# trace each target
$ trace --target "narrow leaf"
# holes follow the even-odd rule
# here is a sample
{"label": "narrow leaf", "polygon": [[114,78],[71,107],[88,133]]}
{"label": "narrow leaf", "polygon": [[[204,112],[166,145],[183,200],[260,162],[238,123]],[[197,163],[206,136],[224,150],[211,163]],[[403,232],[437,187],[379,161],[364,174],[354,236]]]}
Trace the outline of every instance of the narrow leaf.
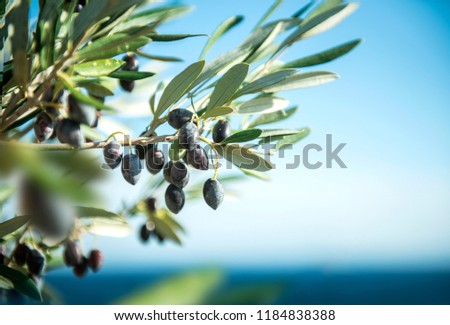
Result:
{"label": "narrow leaf", "polygon": [[316,86],[330,82],[338,78],[338,75],[334,73],[323,71],[313,72],[294,75],[283,80],[275,84],[264,89],[265,92],[273,93],[290,90],[311,87]]}
{"label": "narrow leaf", "polygon": [[125,64],[125,62],[121,60],[115,59],[105,59],[93,61],[77,64],[73,66],[75,72],[83,76],[94,77],[104,76],[108,75],[117,70]]}
{"label": "narrow leaf", "polygon": [[261,135],[263,131],[259,129],[247,129],[235,133],[223,140],[220,144],[237,143],[241,142],[245,142],[253,140],[257,138]]}
{"label": "narrow leaf", "polygon": [[208,40],[203,49],[200,56],[200,59],[204,58],[204,57],[211,47],[216,43],[219,38],[234,27],[238,25],[244,18],[243,16],[237,15],[238,16],[233,16],[227,19],[220,24]]}
{"label": "narrow leaf", "polygon": [[40,293],[34,282],[27,276],[21,272],[11,268],[5,265],[0,265],[0,277],[5,278],[11,282],[16,290],[25,295],[37,301],[43,301]]}
{"label": "narrow leaf", "polygon": [[304,21],[307,22],[321,14],[333,8],[343,4],[344,0],[322,0],[321,3],[312,10],[305,19]]}
{"label": "narrow leaf", "polygon": [[207,111],[215,107],[222,106],[228,102],[233,96],[236,92],[244,80],[247,75],[249,69],[249,65],[245,63],[241,63],[234,66],[224,74],[215,87],[211,95],[210,100],[207,107]]}
{"label": "narrow leaf", "polygon": [[272,5],[265,13],[258,22],[255,27],[255,29],[261,26],[270,16],[281,4],[283,0],[276,0]]}
{"label": "narrow leaf", "polygon": [[115,218],[119,217],[122,218],[121,216],[113,212],[108,211],[103,209],[91,207],[84,207],[80,206],[76,208],[80,217],[94,217],[111,218]]}
{"label": "narrow leaf", "polygon": [[158,105],[155,115],[157,117],[161,116],[162,113],[173,104],[177,102],[189,89],[192,84],[198,77],[202,71],[205,65],[205,61],[200,61],[195,63],[194,63],[189,66],[179,74],[172,79],[164,90]]}
{"label": "narrow leaf", "polygon": [[276,143],[275,150],[279,150],[286,146],[295,144],[296,143],[303,139],[310,134],[310,129],[308,128],[304,128],[298,131],[300,132],[297,134],[290,135],[285,137]]}
{"label": "narrow leaf", "polygon": [[158,42],[166,42],[175,41],[187,38],[201,36],[208,36],[205,34],[151,34],[147,36],[153,41]]}
{"label": "narrow leaf", "polygon": [[255,93],[264,91],[268,87],[272,86],[284,80],[289,77],[294,75],[298,73],[298,71],[294,69],[285,69],[268,74],[265,76],[252,82],[245,85],[238,91],[234,97],[237,98],[245,94]]}
{"label": "narrow leaf", "polygon": [[256,171],[248,169],[241,169],[242,172],[247,175],[250,176],[260,179],[264,181],[270,181],[271,179],[271,177],[266,173]]}
{"label": "narrow leaf", "polygon": [[118,79],[127,80],[139,80],[151,77],[152,76],[156,74],[152,72],[134,71],[115,71],[108,75],[110,77]]}
{"label": "narrow leaf", "polygon": [[272,164],[268,161],[255,153],[251,149],[238,145],[240,144],[228,144],[224,145],[214,145],[214,148],[217,150],[218,154],[238,167],[244,169],[248,169],[257,171],[264,172],[268,171],[273,168]]}
{"label": "narrow leaf", "polygon": [[233,109],[231,107],[223,106],[219,106],[209,110],[204,114],[201,117],[204,119],[213,117],[224,116],[233,113]]}
{"label": "narrow leaf", "polygon": [[251,128],[261,125],[268,124],[276,122],[287,119],[291,116],[296,112],[298,107],[296,106],[286,110],[282,110],[275,112],[267,114],[261,115],[256,118],[251,122],[249,123],[248,127]]}
{"label": "narrow leaf", "polygon": [[290,135],[297,134],[301,132],[302,131],[297,130],[281,129],[274,129],[270,130],[263,130],[263,133],[259,136],[262,138],[276,137]]}
{"label": "narrow leaf", "polygon": [[22,227],[29,221],[29,217],[27,216],[19,216],[8,220],[2,223],[0,223],[0,238],[2,238],[16,231]]}
{"label": "narrow leaf", "polygon": [[246,114],[266,114],[275,112],[281,110],[285,108],[289,105],[289,101],[285,99],[277,97],[269,96],[265,96],[263,97],[258,97],[245,102],[239,105],[236,109],[237,113],[241,115]]}
{"label": "narrow leaf", "polygon": [[317,65],[329,62],[338,58],[346,54],[355,48],[359,44],[361,43],[362,39],[358,39],[352,41],[319,53],[306,57],[283,64],[283,68],[299,68]]}

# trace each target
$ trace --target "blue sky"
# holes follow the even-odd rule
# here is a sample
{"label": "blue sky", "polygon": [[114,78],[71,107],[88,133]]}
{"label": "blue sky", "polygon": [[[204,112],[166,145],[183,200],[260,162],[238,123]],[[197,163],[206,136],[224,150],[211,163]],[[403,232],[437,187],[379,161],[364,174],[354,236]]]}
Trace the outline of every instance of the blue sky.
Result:
{"label": "blue sky", "polygon": [[[338,60],[313,69],[337,72],[342,77],[334,82],[320,87],[289,92],[282,95],[302,107],[295,117],[278,125],[290,128],[310,126],[313,132],[303,143],[299,143],[288,156],[301,152],[303,145],[311,143],[325,144],[325,134],[332,134],[335,142],[348,143],[341,154],[348,168],[308,170],[304,168],[287,171],[281,168],[271,172],[273,181],[269,183],[252,180],[230,186],[242,194],[238,201],[226,199],[218,212],[213,212],[202,202],[188,203],[179,218],[186,226],[188,233],[182,248],[171,245],[143,247],[134,237],[127,240],[100,240],[111,265],[127,259],[131,265],[167,265],[218,264],[222,265],[343,268],[366,267],[399,268],[448,268],[450,264],[450,128],[449,96],[450,6],[445,0],[427,1],[410,0],[377,1],[362,0],[360,9],[335,29],[296,44],[283,59],[287,61],[317,52],[356,38],[364,37],[364,42],[353,52]],[[196,7],[192,13],[161,28],[160,33],[211,33],[219,22],[232,15],[244,14],[244,23],[225,36],[207,56],[208,60],[238,44],[251,29],[272,1],[186,1],[182,2]],[[203,37],[169,44],[150,44],[145,51],[155,54],[177,55],[184,58],[184,63],[173,65],[162,74],[171,77],[190,63],[196,61],[205,41]],[[305,1],[285,0],[273,17],[288,16],[297,10]],[[115,200],[131,191],[116,174],[111,182],[122,189],[110,194]],[[134,130],[140,130],[146,120],[131,120]]]}

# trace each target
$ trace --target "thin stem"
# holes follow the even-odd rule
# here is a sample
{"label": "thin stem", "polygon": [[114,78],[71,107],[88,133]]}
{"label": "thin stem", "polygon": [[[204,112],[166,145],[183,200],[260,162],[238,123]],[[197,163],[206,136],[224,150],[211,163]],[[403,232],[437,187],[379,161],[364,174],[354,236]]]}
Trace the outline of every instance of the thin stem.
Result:
{"label": "thin stem", "polygon": [[[86,143],[82,146],[78,148],[75,148],[67,144],[43,144],[27,143],[7,141],[0,140],[0,147],[8,147],[20,149],[25,149],[47,151],[58,151],[81,150],[98,149],[103,148],[108,145],[109,141],[103,141],[90,143]],[[177,137],[173,135],[163,135],[165,136],[149,137],[141,137],[133,139],[130,138],[128,142],[123,140],[117,141],[123,146],[145,145],[158,142],[171,142]]]}

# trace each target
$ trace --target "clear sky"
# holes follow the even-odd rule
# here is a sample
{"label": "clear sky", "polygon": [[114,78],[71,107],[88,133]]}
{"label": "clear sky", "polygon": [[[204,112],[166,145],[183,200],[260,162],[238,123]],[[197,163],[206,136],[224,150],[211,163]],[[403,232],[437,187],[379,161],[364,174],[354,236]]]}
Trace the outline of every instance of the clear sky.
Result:
{"label": "clear sky", "polygon": [[[450,267],[450,101],[449,93],[450,5],[446,0],[423,1],[413,0],[376,1],[362,0],[360,9],[335,29],[295,45],[283,59],[288,61],[361,37],[365,40],[355,51],[338,60],[313,69],[330,70],[342,76],[337,81],[320,87],[289,92],[284,95],[293,103],[300,105],[301,109],[294,118],[278,125],[290,128],[310,126],[313,133],[289,153],[300,153],[304,144],[315,143],[325,146],[325,134],[332,134],[336,143],[348,143],[340,155],[349,168],[308,170],[302,167],[295,170],[278,169],[270,173],[274,181],[268,183],[252,180],[231,185],[242,195],[239,200],[226,199],[218,211],[214,212],[202,202],[187,203],[179,218],[188,230],[183,248],[168,243],[162,247],[140,245],[135,236],[127,240],[100,240],[110,263],[120,265],[126,260],[132,265],[168,265],[217,264],[245,266],[351,268],[355,267],[430,268]],[[220,41],[206,58],[211,59],[238,44],[251,29],[272,1],[231,0],[223,1],[186,1],[181,2],[196,7],[192,13],[161,28],[160,33],[211,33],[219,22],[232,15],[244,14],[244,22]],[[165,76],[172,76],[190,63],[196,61],[206,39],[197,37],[170,44],[150,44],[145,50],[150,53],[180,56],[186,61],[161,72]],[[113,201],[125,196],[132,190],[116,173],[108,191]],[[306,1],[285,0],[273,17],[289,16]],[[147,119],[128,119],[137,134],[142,129]],[[148,92],[144,90],[142,100],[148,99]]]}

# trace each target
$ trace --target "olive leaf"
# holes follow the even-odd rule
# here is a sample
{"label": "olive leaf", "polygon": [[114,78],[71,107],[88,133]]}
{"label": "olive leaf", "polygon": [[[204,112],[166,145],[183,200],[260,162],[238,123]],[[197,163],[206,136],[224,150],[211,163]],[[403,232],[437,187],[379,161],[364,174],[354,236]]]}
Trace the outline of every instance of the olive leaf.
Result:
{"label": "olive leaf", "polygon": [[329,62],[338,58],[348,53],[352,50],[359,44],[362,42],[362,39],[357,39],[352,41],[351,41],[325,51],[319,53],[286,63],[283,66],[283,68],[299,68],[312,66],[321,64]]}
{"label": "olive leaf", "polygon": [[262,135],[261,133],[260,138],[264,138],[282,136],[291,135],[300,133],[302,131],[297,130],[283,129],[273,129],[269,130],[263,130]]}
{"label": "olive leaf", "polygon": [[155,117],[159,117],[167,109],[173,104],[177,102],[189,89],[193,83],[198,77],[202,71],[205,65],[205,61],[199,61],[192,64],[185,69],[171,80],[164,90],[159,102],[155,113]]}
{"label": "olive leaf", "polygon": [[57,17],[58,12],[62,6],[62,2],[58,0],[47,0],[40,12],[36,32],[36,38],[38,42],[37,47],[39,51],[41,67],[45,69],[52,65],[54,60],[55,40],[56,35]]}
{"label": "olive leaf", "polygon": [[176,233],[174,228],[178,228],[182,226],[177,223],[173,221],[176,221],[172,218],[170,219],[168,218],[169,214],[164,210],[161,210],[162,213],[156,214],[156,216],[151,220],[154,222],[156,231],[162,236],[171,240],[179,245],[183,244],[182,243],[181,240],[177,234]]}
{"label": "olive leaf", "polygon": [[264,92],[273,93],[284,91],[297,89],[317,86],[323,84],[333,81],[339,77],[337,74],[331,72],[323,71],[312,72],[293,75],[282,80],[268,87],[264,88]]}
{"label": "olive leaf", "polygon": [[150,35],[146,35],[153,41],[158,42],[167,42],[181,40],[187,38],[201,36],[209,36],[205,34],[148,34]]}
{"label": "olive leaf", "polygon": [[218,154],[238,167],[242,169],[249,169],[261,172],[266,172],[273,168],[272,164],[268,161],[255,153],[251,149],[238,145],[240,144],[232,144],[218,145],[213,145],[214,149],[218,152]]}
{"label": "olive leaf", "polygon": [[134,71],[115,71],[108,75],[109,77],[124,80],[139,80],[147,78],[152,76],[156,74],[152,72]]}
{"label": "olive leaf", "polygon": [[124,65],[125,63],[124,61],[116,59],[102,59],[104,60],[99,60],[82,63],[76,64],[72,66],[75,72],[83,76],[92,77],[97,77],[109,75]]}
{"label": "olive leaf", "polygon": [[199,113],[203,119],[205,119],[213,117],[224,116],[233,113],[234,111],[231,107],[225,106],[217,106],[207,111],[202,115]]}
{"label": "olive leaf", "polygon": [[128,236],[132,232],[132,228],[128,223],[125,218],[90,218],[90,223],[87,228],[90,233],[95,235],[111,237],[120,238]]}
{"label": "olive leaf", "polygon": [[298,73],[298,70],[294,69],[285,69],[270,73],[256,80],[249,83],[244,86],[236,93],[234,97],[237,98],[245,94],[256,93],[264,91],[268,87],[275,85],[289,77],[294,75]]}
{"label": "olive leaf", "polygon": [[16,231],[22,227],[29,221],[29,217],[27,216],[19,216],[8,220],[2,223],[0,223],[0,238],[2,238]]}
{"label": "olive leaf", "polygon": [[283,0],[275,0],[275,1],[271,7],[267,10],[258,22],[255,27],[255,29],[262,25],[275,10],[281,5]]}
{"label": "olive leaf", "polygon": [[279,150],[286,146],[291,145],[292,145],[303,139],[307,136],[309,135],[311,130],[308,128],[304,128],[299,130],[299,133],[285,136],[275,144],[275,150]]}
{"label": "olive leaf", "polygon": [[27,57],[28,35],[28,20],[29,2],[26,0],[15,0],[13,3],[9,13],[6,17],[6,26],[11,26],[12,31],[10,35],[13,58],[13,72],[15,80],[25,89],[27,85],[29,77],[29,65]]}
{"label": "olive leaf", "polygon": [[276,122],[289,118],[291,116],[297,111],[298,108],[299,107],[295,106],[293,107],[285,110],[281,110],[276,112],[261,115],[256,118],[248,124],[248,128],[252,128],[256,126],[273,123]]}
{"label": "olive leaf", "polygon": [[340,5],[345,1],[341,0],[322,0],[320,4],[313,9],[307,16],[304,20],[305,23],[311,20],[317,16],[331,9]]}
{"label": "olive leaf", "polygon": [[205,45],[200,55],[200,59],[204,58],[204,57],[212,46],[216,43],[218,39],[234,27],[238,25],[244,18],[244,17],[240,15],[236,15],[229,18],[222,22],[213,33]]}
{"label": "olive leaf", "polygon": [[285,99],[279,97],[271,96],[265,96],[261,97],[258,97],[242,103],[236,107],[236,112],[241,115],[246,114],[263,114],[272,113],[281,110],[285,108],[289,105],[289,101]]}
{"label": "olive leaf", "polygon": [[98,208],[93,207],[89,207],[78,206],[76,209],[80,217],[86,217],[93,218],[91,217],[100,218],[124,218],[119,215],[113,212]]}
{"label": "olive leaf", "polygon": [[11,268],[5,265],[0,265],[0,277],[5,278],[11,282],[16,290],[25,295],[33,299],[38,301],[42,301],[41,294],[33,281],[27,276],[21,272]]}
{"label": "olive leaf", "polygon": [[294,43],[302,39],[304,39],[326,31],[327,30],[332,28],[338,24],[357,9],[359,5],[356,3],[348,3],[350,4],[340,5],[326,11],[303,23],[290,35],[284,40],[280,46],[280,50],[281,49]]}
{"label": "olive leaf", "polygon": [[249,176],[257,178],[264,181],[271,181],[271,178],[267,173],[255,171],[256,170],[244,169],[240,168],[243,173]]}
{"label": "olive leaf", "polygon": [[234,66],[227,71],[217,83],[211,95],[210,100],[207,107],[207,111],[215,107],[222,106],[228,102],[231,99],[242,83],[247,75],[249,69],[249,65],[245,63],[241,63]]}
{"label": "olive leaf", "polygon": [[263,131],[259,129],[249,129],[245,130],[239,131],[231,135],[222,141],[220,144],[234,143],[245,142],[253,140],[257,138],[261,135]]}

